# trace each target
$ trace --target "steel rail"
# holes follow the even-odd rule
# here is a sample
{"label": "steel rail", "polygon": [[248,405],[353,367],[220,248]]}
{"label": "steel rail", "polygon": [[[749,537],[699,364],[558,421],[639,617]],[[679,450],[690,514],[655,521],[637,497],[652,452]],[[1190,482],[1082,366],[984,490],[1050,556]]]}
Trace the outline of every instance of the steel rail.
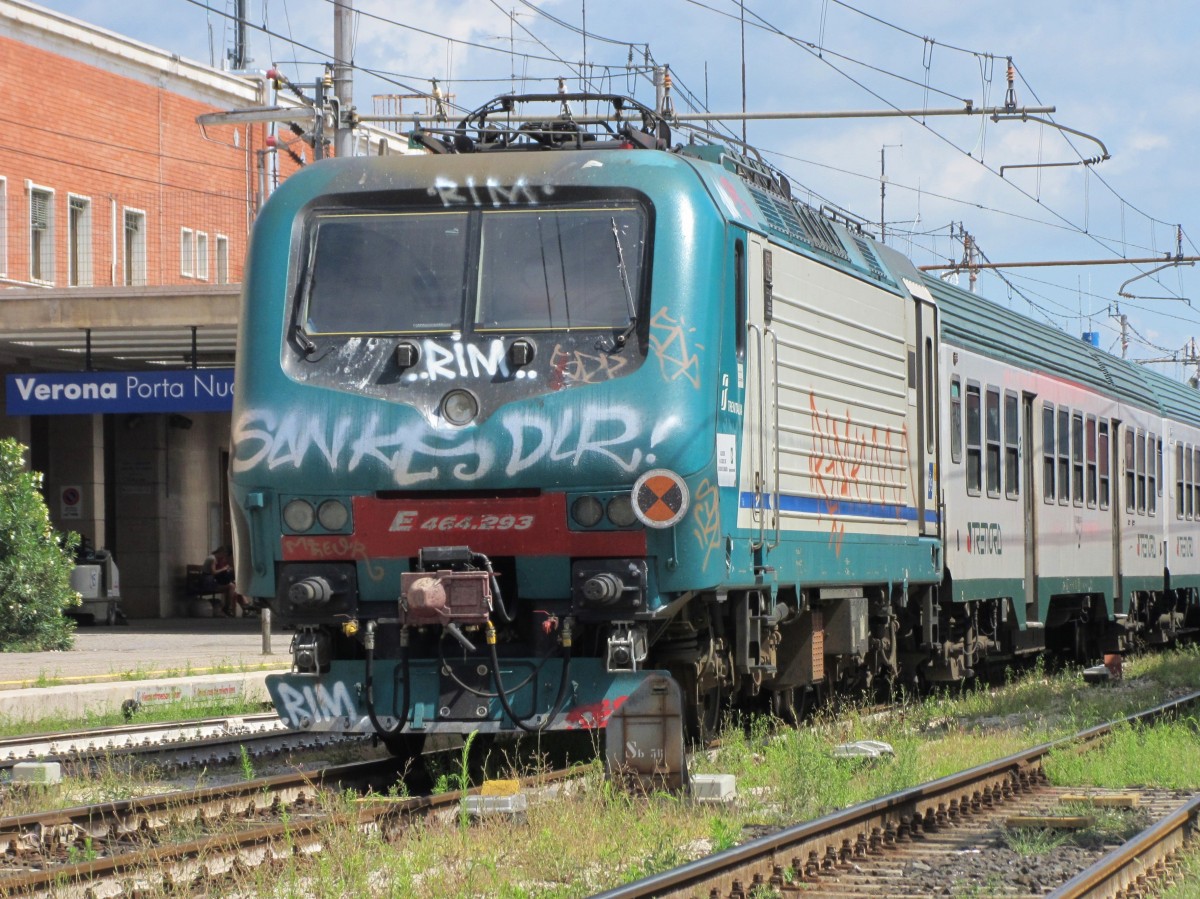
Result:
{"label": "steel rail", "polygon": [[1165,872],[1165,864],[1188,840],[1200,826],[1200,795],[1158,821],[1149,828],[1111,852],[1051,893],[1047,899],[1105,899],[1127,895],[1131,889],[1137,891],[1135,895],[1144,895],[1147,880],[1152,880]]}
{"label": "steel rail", "polygon": [[286,726],[274,711],[236,716],[215,717],[178,722],[163,722],[135,724],[85,730],[26,735],[0,739],[0,769],[10,768],[18,762],[30,760],[57,760],[84,755],[125,750],[135,751],[154,744],[167,744],[224,737],[233,735],[246,736],[284,731]]}
{"label": "steel rail", "polygon": [[[99,840],[127,834],[149,833],[186,815],[190,819],[215,820],[240,812],[244,813],[293,805],[311,798],[315,791],[331,783],[342,784],[351,781],[364,785],[384,786],[393,779],[397,770],[395,758],[387,758],[330,767],[318,772],[296,772],[200,789],[171,792],[136,798],[0,818],[0,857],[18,860],[32,848],[51,849],[57,844],[70,844],[83,833]],[[9,878],[0,866],[0,894],[8,890]]]}
{"label": "steel rail", "polygon": [[[55,899],[94,899],[98,896],[136,895],[214,880],[269,861],[314,854],[322,849],[329,827],[389,830],[411,816],[451,809],[466,796],[478,794],[479,787],[467,791],[367,802],[351,813],[321,814],[246,828],[236,832],[210,835],[171,845],[165,845],[0,877],[0,896],[46,896]],[[545,786],[577,775],[576,769],[563,769],[521,780],[524,785]],[[254,802],[254,788],[261,790],[262,781],[239,784],[238,795]],[[341,766],[320,772],[323,779],[333,783],[343,771],[357,766]],[[174,800],[176,814],[185,809],[178,794],[167,794],[165,798]],[[389,765],[395,773],[396,759],[388,759],[374,764]]]}
{"label": "steel rail", "polygon": [[750,883],[753,875],[769,878],[777,867],[797,866],[798,861],[814,850],[820,855],[848,839],[853,844],[860,834],[895,830],[914,818],[926,817],[951,797],[985,791],[1022,789],[1032,770],[1053,751],[1094,741],[1108,735],[1119,725],[1151,722],[1177,713],[1200,702],[1200,691],[1166,703],[1002,758],[788,828],[670,870],[595,895],[592,899],[665,899],[672,896],[694,896],[697,889],[732,888],[735,879],[744,885]]}

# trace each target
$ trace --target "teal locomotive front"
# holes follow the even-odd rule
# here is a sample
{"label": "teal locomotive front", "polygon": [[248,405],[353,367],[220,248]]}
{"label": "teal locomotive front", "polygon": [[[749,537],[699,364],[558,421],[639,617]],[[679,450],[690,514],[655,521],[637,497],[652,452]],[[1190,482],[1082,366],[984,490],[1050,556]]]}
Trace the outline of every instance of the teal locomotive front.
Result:
{"label": "teal locomotive front", "polygon": [[[295,726],[382,732],[396,743],[407,734],[601,726],[645,673],[653,628],[678,613],[679,598],[717,587],[728,573],[717,501],[717,430],[723,294],[731,289],[725,222],[689,163],[664,153],[586,153],[434,157],[324,163],[294,176],[271,198],[256,228],[245,286],[231,462],[240,585],[295,629],[292,674],[272,678],[270,688],[280,713]],[[732,485],[724,507],[737,509]]]}

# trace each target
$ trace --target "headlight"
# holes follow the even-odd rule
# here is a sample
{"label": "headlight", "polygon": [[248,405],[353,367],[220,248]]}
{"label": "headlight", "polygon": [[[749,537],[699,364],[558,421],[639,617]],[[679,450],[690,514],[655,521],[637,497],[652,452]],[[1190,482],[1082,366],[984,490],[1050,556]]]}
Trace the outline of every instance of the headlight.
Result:
{"label": "headlight", "polygon": [[287,528],[294,532],[305,532],[311,529],[315,520],[314,509],[310,503],[300,498],[289,502],[283,509],[283,519]]}
{"label": "headlight", "polygon": [[477,400],[469,391],[457,389],[449,392],[444,396],[441,405],[442,415],[453,425],[465,425],[474,419],[479,409]]}
{"label": "headlight", "polygon": [[630,496],[626,494],[622,494],[610,499],[607,505],[607,517],[614,526],[621,527],[628,527],[634,524],[636,520]]}
{"label": "headlight", "polygon": [[573,502],[571,509],[572,518],[579,524],[585,527],[593,527],[600,521],[604,513],[604,509],[599,500],[592,496],[581,496]]}
{"label": "headlight", "polygon": [[334,499],[330,499],[321,503],[317,511],[317,519],[323,528],[329,531],[340,531],[345,527],[349,519],[349,511],[341,501]]}

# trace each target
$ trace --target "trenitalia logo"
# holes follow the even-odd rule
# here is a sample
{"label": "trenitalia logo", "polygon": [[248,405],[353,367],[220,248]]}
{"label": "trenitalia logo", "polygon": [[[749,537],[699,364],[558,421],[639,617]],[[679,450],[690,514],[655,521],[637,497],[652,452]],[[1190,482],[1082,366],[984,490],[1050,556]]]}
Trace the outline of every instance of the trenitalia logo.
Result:
{"label": "trenitalia logo", "polygon": [[6,381],[7,415],[21,415],[230,411],[232,407],[233,369],[189,369],[171,371],[59,373],[8,375]]}

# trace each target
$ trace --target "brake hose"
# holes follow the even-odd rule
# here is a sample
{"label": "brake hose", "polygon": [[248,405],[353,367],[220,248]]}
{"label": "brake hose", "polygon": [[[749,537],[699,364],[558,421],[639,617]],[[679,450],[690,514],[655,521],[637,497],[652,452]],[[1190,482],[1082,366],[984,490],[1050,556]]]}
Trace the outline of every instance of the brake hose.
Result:
{"label": "brake hose", "polygon": [[486,628],[486,641],[489,647],[493,678],[499,701],[504,711],[517,727],[528,733],[540,733],[560,711],[565,701],[570,672],[571,652],[572,640],[569,619],[564,623],[562,636],[563,656],[563,664],[558,692],[553,706],[538,727],[532,727],[518,717],[511,708],[502,680],[496,645],[496,629],[489,618]]}
{"label": "brake hose", "polygon": [[[409,654],[409,629],[406,625],[400,629],[401,663],[400,670],[403,677],[402,700],[395,726],[390,728],[384,727],[377,716],[373,690],[373,671],[376,622],[371,620],[366,623],[366,632],[364,637],[365,657],[364,695],[368,716],[377,734],[384,738],[396,736],[402,732],[408,713],[410,698]],[[395,684],[393,684],[393,697],[395,692]]]}

